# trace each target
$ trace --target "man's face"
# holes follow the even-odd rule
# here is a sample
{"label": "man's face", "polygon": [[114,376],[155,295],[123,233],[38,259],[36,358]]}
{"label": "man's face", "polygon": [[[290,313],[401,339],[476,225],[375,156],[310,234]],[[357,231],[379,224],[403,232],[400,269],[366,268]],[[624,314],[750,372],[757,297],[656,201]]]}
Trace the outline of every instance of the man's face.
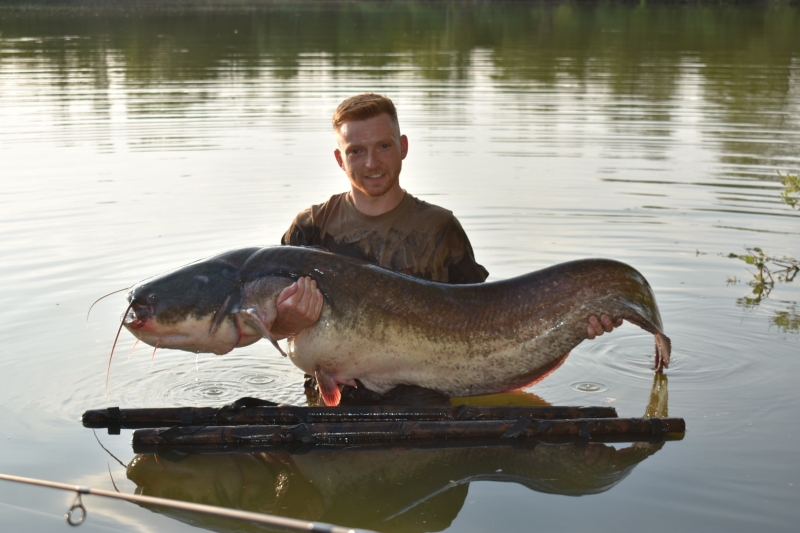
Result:
{"label": "man's face", "polygon": [[399,189],[399,177],[402,166],[402,161],[406,156],[408,148],[408,141],[405,135],[400,135],[399,129],[388,114],[382,114],[369,119],[344,123],[336,133],[338,149],[334,153],[339,166],[345,171],[354,190],[371,197],[381,197],[395,188]]}

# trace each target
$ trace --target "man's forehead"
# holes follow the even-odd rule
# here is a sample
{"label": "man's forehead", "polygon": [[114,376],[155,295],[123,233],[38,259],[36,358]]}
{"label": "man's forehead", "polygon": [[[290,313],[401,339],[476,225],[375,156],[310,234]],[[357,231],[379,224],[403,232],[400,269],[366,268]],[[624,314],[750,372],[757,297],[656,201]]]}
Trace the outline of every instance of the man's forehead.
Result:
{"label": "man's forehead", "polygon": [[338,142],[350,143],[365,142],[372,140],[390,138],[400,138],[399,126],[390,115],[384,113],[373,117],[361,120],[351,120],[345,122],[334,132]]}

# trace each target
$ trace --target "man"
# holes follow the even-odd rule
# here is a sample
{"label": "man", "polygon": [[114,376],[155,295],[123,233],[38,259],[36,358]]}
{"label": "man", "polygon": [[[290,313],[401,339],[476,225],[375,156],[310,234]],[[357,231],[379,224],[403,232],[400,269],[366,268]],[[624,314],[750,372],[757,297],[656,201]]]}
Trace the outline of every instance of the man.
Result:
{"label": "man", "polygon": [[[476,262],[471,245],[460,224],[450,211],[414,198],[400,187],[399,180],[402,164],[408,152],[408,138],[401,134],[395,108],[391,100],[377,94],[367,93],[348,98],[339,105],[333,117],[337,148],[334,152],[335,160],[350,180],[350,191],[333,196],[325,203],[313,206],[299,213],[282,239],[281,244],[324,247],[333,252],[366,260],[386,268],[430,280],[447,283],[479,283],[486,279],[488,272]],[[282,292],[277,301],[278,315],[270,331],[278,338],[289,337],[312,325],[319,317],[324,299],[311,278],[302,278]],[[621,318],[615,323],[604,314],[600,321],[591,316],[587,332],[590,340],[622,324]]]}

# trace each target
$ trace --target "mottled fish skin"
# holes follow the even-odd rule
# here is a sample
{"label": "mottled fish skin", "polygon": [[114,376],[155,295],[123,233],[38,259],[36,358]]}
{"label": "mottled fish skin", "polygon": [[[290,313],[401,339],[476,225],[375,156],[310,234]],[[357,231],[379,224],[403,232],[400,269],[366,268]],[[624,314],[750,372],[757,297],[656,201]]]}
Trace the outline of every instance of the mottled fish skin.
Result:
{"label": "mottled fish skin", "polygon": [[[179,316],[207,317],[209,331],[227,324],[238,332],[238,342],[231,344],[231,330],[224,331],[230,349],[257,341],[275,318],[275,300],[282,289],[301,276],[311,276],[325,297],[321,317],[314,325],[289,340],[288,355],[296,366],[317,378],[327,404],[338,404],[338,384],[355,384],[355,380],[380,394],[402,384],[426,387],[451,396],[489,394],[521,388],[539,380],[557,367],[574,347],[586,338],[589,317],[605,314],[614,319],[623,318],[656,335],[656,371],[668,365],[670,348],[651,287],[640,273],[624,263],[605,259],[586,259],[565,263],[504,281],[469,285],[447,285],[413,278],[365,262],[311,248],[287,246],[233,251],[145,282],[147,289],[134,288],[129,295],[129,302],[149,292],[158,294],[159,304],[173,331]],[[207,278],[214,269],[227,272],[213,277],[220,287],[206,289],[215,295],[217,305],[208,305],[209,294],[196,294],[201,311],[193,311],[186,288],[194,285],[176,279]],[[196,337],[189,348],[161,343],[162,347],[224,353],[223,342],[209,334],[209,349],[200,348]],[[151,336],[136,335],[153,346],[158,338],[158,312],[152,315]],[[173,305],[168,304],[173,286],[182,287]],[[252,324],[260,316],[266,323]]]}

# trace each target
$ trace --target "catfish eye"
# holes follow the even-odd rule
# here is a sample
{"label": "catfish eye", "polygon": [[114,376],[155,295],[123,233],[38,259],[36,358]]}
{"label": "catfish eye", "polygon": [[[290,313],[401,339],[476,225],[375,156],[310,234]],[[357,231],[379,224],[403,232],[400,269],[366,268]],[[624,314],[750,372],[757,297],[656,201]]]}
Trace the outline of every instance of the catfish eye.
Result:
{"label": "catfish eye", "polygon": [[155,293],[151,293],[153,294],[148,295],[147,299],[151,302],[153,302],[156,300],[157,296]]}

